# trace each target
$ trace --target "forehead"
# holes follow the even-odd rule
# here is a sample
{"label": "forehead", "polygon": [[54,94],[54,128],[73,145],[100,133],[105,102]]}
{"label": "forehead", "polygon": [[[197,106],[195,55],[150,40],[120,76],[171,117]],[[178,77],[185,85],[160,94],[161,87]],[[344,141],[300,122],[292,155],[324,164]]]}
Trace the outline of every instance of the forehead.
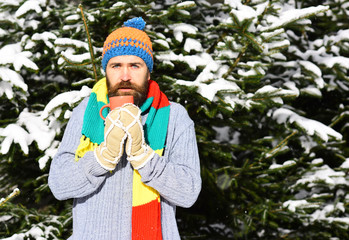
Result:
{"label": "forehead", "polygon": [[110,59],[109,62],[110,63],[140,63],[145,64],[145,62],[140,57],[132,55],[120,55],[122,56],[117,56]]}

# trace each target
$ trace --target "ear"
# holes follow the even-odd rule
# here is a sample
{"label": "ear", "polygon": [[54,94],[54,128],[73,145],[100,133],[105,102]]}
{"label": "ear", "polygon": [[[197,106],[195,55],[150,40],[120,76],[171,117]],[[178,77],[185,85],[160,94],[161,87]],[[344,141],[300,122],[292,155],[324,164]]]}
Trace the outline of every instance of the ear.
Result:
{"label": "ear", "polygon": [[148,82],[150,79],[150,71],[148,69],[147,73],[148,77],[147,75]]}

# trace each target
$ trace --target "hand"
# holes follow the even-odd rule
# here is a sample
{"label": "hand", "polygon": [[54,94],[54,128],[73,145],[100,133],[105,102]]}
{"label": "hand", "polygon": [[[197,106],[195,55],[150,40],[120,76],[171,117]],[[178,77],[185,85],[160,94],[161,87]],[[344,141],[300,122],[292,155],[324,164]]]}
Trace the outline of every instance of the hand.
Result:
{"label": "hand", "polygon": [[125,131],[127,135],[126,147],[126,151],[128,159],[134,168],[138,169],[145,165],[150,159],[152,159],[155,153],[145,141],[143,127],[141,121],[141,110],[136,106],[132,104],[125,104],[121,109],[120,117],[120,121],[122,122],[125,127]]}
{"label": "hand", "polygon": [[104,140],[95,150],[95,156],[102,167],[108,170],[114,170],[117,164],[120,160],[123,154],[124,144],[127,136],[124,130],[124,126],[120,120],[120,113],[121,111],[119,107],[110,112],[105,120],[104,136]]}

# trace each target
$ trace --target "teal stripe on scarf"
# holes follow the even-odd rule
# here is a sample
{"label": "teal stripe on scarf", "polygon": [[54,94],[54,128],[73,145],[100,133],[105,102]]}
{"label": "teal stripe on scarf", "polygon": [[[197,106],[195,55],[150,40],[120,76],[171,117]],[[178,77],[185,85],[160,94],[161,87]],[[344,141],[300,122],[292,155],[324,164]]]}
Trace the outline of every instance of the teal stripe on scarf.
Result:
{"label": "teal stripe on scarf", "polygon": [[151,107],[147,120],[144,127],[144,130],[148,143],[152,149],[156,150],[164,148],[164,144],[166,140],[167,131],[164,131],[165,128],[167,130],[169,118],[170,108],[170,106],[167,106],[156,110],[155,108]]}
{"label": "teal stripe on scarf", "polygon": [[154,97],[149,97],[140,108],[143,113],[149,109],[149,112],[144,127],[144,132],[146,141],[150,146],[153,150],[163,149],[166,138],[169,118],[170,112],[170,107],[169,105],[165,107],[159,109],[155,109],[155,108],[151,106],[154,99]]}
{"label": "teal stripe on scarf", "polygon": [[[83,135],[89,138],[90,138],[91,142],[99,144],[104,141],[104,120],[100,117],[99,113],[99,109],[105,105],[105,103],[103,102],[98,102],[96,93],[92,92],[90,96],[86,110],[84,116],[82,132]],[[103,115],[105,116],[108,114],[109,108],[105,108],[103,111]]]}

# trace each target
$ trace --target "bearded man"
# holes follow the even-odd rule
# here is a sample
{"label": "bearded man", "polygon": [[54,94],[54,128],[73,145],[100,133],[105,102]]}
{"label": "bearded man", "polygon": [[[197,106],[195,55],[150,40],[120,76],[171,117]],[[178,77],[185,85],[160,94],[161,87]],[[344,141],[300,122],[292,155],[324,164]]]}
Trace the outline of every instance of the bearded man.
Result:
{"label": "bearded man", "polygon": [[[49,175],[49,185],[52,192],[58,200],[73,199],[73,233],[68,240],[141,240],[175,240],[180,239],[175,216],[176,206],[190,207],[195,203],[201,189],[200,164],[194,126],[184,107],[177,103],[170,102],[155,81],[151,80],[151,73],[153,69],[153,59],[152,44],[149,37],[144,31],[145,23],[142,18],[133,18],[124,23],[124,26],[115,30],[107,37],[103,47],[102,66],[107,77],[99,80],[93,88],[90,96],[82,101],[74,110],[68,123],[60,146],[51,164]],[[100,110],[112,96],[132,95],[134,99],[133,103],[129,103],[110,111],[106,109],[101,113],[106,115],[105,122],[99,115]]]}

